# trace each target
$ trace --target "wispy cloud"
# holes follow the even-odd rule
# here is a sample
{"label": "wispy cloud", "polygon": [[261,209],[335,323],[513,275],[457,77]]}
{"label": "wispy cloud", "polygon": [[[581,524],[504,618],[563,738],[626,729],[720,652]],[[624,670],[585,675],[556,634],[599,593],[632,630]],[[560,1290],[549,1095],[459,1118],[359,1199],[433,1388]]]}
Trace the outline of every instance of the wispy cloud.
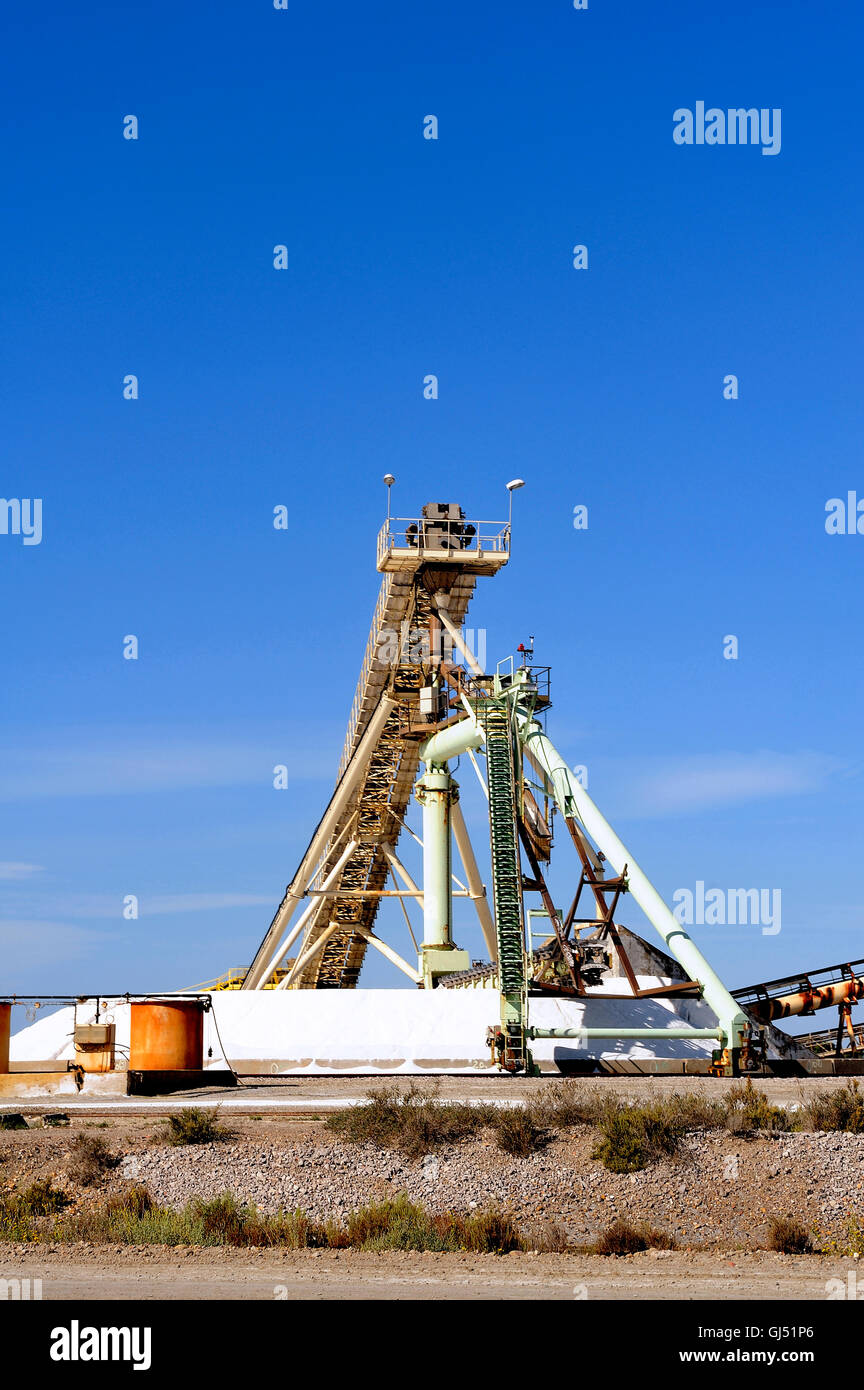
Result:
{"label": "wispy cloud", "polygon": [[833,780],[854,775],[857,769],[840,758],[812,752],[789,754],[763,750],[748,754],[728,752],[669,759],[638,760],[626,763],[598,763],[597,775],[589,784],[589,791],[600,797],[604,781],[619,814],[650,818],[696,813],[718,807],[742,805],[768,799],[788,799],[821,793]]}
{"label": "wispy cloud", "polygon": [[204,737],[199,730],[165,732],[152,729],[131,737],[121,731],[103,731],[97,740],[91,730],[70,729],[42,741],[36,736],[0,744],[0,801],[14,801],[39,798],[112,796],[216,787],[272,785],[274,766],[285,765],[289,770],[289,783],[334,778],[340,747],[337,739],[330,740],[326,732],[297,746],[296,731],[264,731],[254,743],[216,734]]}
{"label": "wispy cloud", "polygon": [[0,881],[20,881],[25,880],[42,871],[43,866],[39,865],[19,862],[0,861]]}
{"label": "wispy cloud", "polygon": [[139,908],[141,916],[208,911],[214,911],[253,906],[271,906],[275,911],[277,894],[259,895],[220,893],[186,893],[184,894],[162,895],[151,898],[143,897],[139,900]]}
{"label": "wispy cloud", "polygon": [[[201,912],[213,912],[252,907],[268,907],[275,910],[281,891],[277,889],[267,894],[254,894],[234,892],[196,892],[148,895],[144,892],[138,894],[139,918]],[[27,895],[27,899],[20,897],[11,910],[19,912],[24,911],[35,920],[44,912],[46,920],[61,914],[75,919],[123,920],[124,898],[122,894],[84,894]]]}
{"label": "wispy cloud", "polygon": [[0,949],[2,953],[4,974],[8,976],[8,970],[22,966],[32,967],[39,958],[50,959],[52,967],[59,962],[79,959],[92,953],[94,947],[104,945],[110,938],[103,933],[60,921],[25,918],[0,919]]}

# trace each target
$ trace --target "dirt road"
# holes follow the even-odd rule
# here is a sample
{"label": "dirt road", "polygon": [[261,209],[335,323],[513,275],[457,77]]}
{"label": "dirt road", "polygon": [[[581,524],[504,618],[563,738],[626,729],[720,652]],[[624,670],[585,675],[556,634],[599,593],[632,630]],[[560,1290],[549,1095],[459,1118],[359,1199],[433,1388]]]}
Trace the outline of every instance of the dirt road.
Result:
{"label": "dirt road", "polygon": [[[361,1102],[370,1092],[393,1089],[405,1091],[412,1087],[447,1100],[509,1104],[529,1101],[550,1084],[550,1079],[497,1076],[456,1076],[422,1077],[398,1076],[331,1076],[243,1078],[238,1087],[211,1087],[156,1097],[75,1095],[42,1099],[2,1098],[0,1111],[21,1111],[33,1117],[60,1109],[78,1117],[147,1118],[172,1113],[186,1104],[208,1109],[216,1107],[235,1118],[257,1114],[280,1114],[284,1117],[324,1114],[349,1104]],[[579,1084],[587,1093],[614,1094],[630,1102],[643,1103],[666,1096],[686,1092],[720,1098],[735,1084],[731,1079],[682,1076],[582,1078]],[[759,1079],[756,1084],[766,1092],[773,1104],[800,1104],[814,1094],[825,1094],[843,1087],[845,1079],[841,1077]]]}
{"label": "dirt road", "polygon": [[437,1301],[564,1300],[827,1300],[829,1279],[843,1282],[856,1266],[851,1260],[738,1252],[726,1254],[652,1252],[623,1258],[513,1254],[504,1257],[315,1251],[252,1254],[222,1248],[186,1254],[178,1250],[69,1251],[35,1258],[32,1249],[5,1247],[0,1258],[0,1279],[41,1278],[43,1300],[270,1300],[426,1300]]}

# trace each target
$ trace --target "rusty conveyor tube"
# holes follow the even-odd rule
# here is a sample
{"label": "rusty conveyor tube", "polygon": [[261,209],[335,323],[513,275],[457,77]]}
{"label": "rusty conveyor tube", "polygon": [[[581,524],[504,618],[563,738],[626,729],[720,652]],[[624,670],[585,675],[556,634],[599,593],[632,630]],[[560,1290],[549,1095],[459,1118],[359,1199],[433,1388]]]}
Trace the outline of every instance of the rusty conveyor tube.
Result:
{"label": "rusty conveyor tube", "polygon": [[816,988],[805,989],[773,998],[766,998],[744,1005],[752,1017],[762,1023],[786,1017],[810,1014],[823,1009],[864,998],[864,979],[853,978]]}

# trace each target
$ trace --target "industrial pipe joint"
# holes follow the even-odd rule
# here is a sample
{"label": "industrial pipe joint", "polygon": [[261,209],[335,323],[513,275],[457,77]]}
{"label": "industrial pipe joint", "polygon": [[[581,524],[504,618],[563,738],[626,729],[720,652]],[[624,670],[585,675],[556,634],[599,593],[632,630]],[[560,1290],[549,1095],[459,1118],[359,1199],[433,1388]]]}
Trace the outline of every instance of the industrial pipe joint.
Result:
{"label": "industrial pipe joint", "polygon": [[467,718],[444,729],[433,735],[420,747],[420,758],[428,767],[445,768],[450,759],[457,757],[463,753],[480,748],[484,741],[484,733],[475,718]]}

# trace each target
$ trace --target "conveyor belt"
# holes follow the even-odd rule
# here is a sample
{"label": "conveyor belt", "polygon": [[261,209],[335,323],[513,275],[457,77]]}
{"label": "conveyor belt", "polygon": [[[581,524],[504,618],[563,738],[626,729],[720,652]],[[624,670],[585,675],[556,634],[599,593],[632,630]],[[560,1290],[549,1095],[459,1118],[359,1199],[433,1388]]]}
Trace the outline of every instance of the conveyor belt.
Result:
{"label": "conveyor belt", "polygon": [[[400,700],[380,736],[363,781],[338,824],[315,877],[320,884],[337,862],[341,851],[338,839],[347,822],[356,815],[358,847],[343,869],[333,897],[328,897],[307,927],[296,951],[297,958],[322,934],[338,923],[340,927],[291,984],[295,988],[355,988],[368,946],[362,932],[372,930],[380,902],[379,898],[338,897],[338,888],[350,891],[383,889],[389,866],[382,847],[396,845],[418,771],[418,740],[405,739],[404,732],[422,681],[422,667],[415,661],[393,666],[380,639],[399,631],[406,620],[411,630],[427,627],[431,600],[420,578],[397,573],[384,575],[349,721],[340,773],[344,770],[385,690]],[[476,582],[474,574],[459,574],[452,583],[449,611],[455,623],[462,625]]]}
{"label": "conveyor belt", "polygon": [[442,654],[418,651],[417,635],[439,632],[440,623],[431,622],[433,597],[439,613],[443,593],[451,622],[461,629],[478,575],[495,575],[509,559],[509,524],[467,521],[456,504],[428,503],[419,518],[388,517],[378,536],[377,567],[383,578],[352,707],[334,793],[240,987],[246,990],[275,986],[279,967],[278,988],[355,988],[390,867],[386,852],[396,845],[417,775],[420,740],[434,730],[419,711],[419,691],[437,673]]}
{"label": "conveyor belt", "polygon": [[497,938],[499,982],[502,999],[502,1024],[507,1035],[507,1062],[515,1070],[523,1070],[525,1063],[525,1002],[526,980],[521,866],[515,810],[516,803],[512,732],[509,705],[505,702],[480,699],[476,703],[477,714],[484,727],[487,763],[494,914]]}

